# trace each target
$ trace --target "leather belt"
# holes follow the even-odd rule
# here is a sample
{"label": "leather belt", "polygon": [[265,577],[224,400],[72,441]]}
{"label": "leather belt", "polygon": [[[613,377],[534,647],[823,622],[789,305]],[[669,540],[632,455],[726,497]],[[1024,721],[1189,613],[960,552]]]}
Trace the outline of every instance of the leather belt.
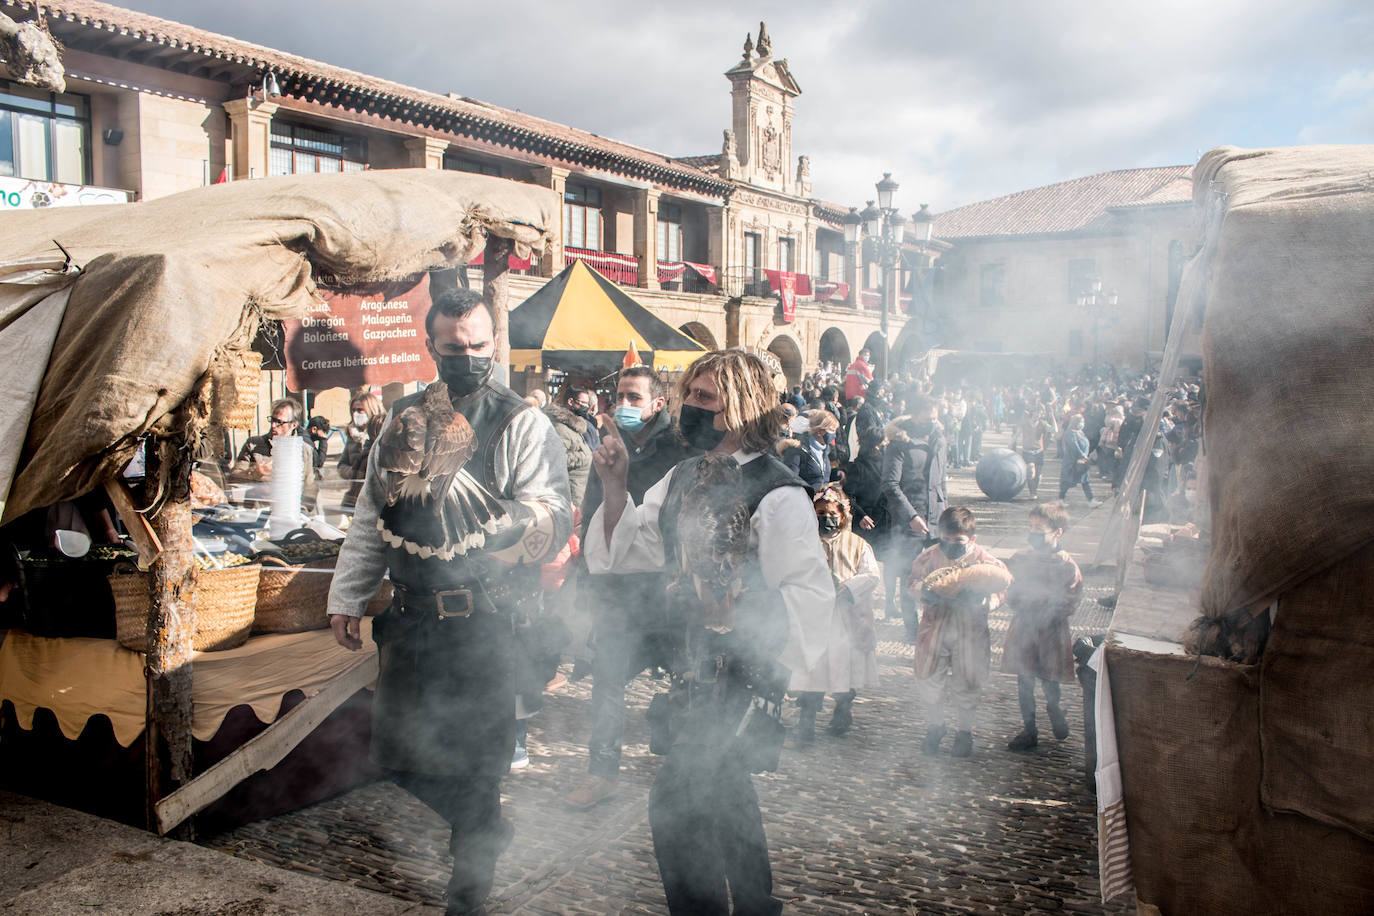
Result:
{"label": "leather belt", "polygon": [[433,591],[417,591],[397,584],[395,588],[401,599],[401,613],[435,613],[441,619],[470,617],[474,611],[494,612],[494,608],[475,582],[472,588],[461,588]]}

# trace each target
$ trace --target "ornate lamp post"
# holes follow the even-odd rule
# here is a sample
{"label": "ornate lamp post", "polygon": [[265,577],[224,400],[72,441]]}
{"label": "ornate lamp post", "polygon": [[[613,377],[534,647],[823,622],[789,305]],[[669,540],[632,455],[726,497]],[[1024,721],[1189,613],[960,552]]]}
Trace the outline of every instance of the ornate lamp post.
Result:
{"label": "ornate lamp post", "polygon": [[883,339],[881,362],[884,380],[890,373],[889,358],[890,340],[889,317],[898,300],[896,271],[899,266],[907,220],[893,207],[893,198],[900,185],[885,173],[875,186],[877,191],[877,207],[872,200],[860,215],[875,253],[876,259],[883,271],[883,290],[880,332]]}
{"label": "ornate lamp post", "polygon": [[1103,293],[1103,282],[1100,277],[1092,277],[1087,292],[1079,294],[1077,298],[1078,307],[1091,314],[1093,325],[1093,365],[1097,368],[1099,361],[1100,325],[1104,311],[1110,311],[1114,313],[1118,303],[1118,295],[1116,291]]}

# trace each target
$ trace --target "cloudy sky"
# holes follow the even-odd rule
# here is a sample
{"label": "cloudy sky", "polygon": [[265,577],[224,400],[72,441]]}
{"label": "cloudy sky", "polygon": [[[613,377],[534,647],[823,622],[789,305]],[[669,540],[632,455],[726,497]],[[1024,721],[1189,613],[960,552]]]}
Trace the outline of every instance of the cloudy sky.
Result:
{"label": "cloudy sky", "polygon": [[717,152],[731,113],[725,71],[738,61],[744,37],[766,19],[775,55],[786,58],[803,91],[794,128],[794,154],[810,154],[816,196],[861,205],[884,170],[901,182],[898,205],[911,209],[926,201],[937,211],[1016,191],[1112,169],[1190,163],[1210,147],[1374,142],[1374,5],[1364,0],[1109,0],[965,0],[849,0],[845,4],[815,0],[706,0],[673,4],[626,0],[535,0],[506,4],[445,0],[124,0],[132,8],[438,92],[454,91],[677,156]]}

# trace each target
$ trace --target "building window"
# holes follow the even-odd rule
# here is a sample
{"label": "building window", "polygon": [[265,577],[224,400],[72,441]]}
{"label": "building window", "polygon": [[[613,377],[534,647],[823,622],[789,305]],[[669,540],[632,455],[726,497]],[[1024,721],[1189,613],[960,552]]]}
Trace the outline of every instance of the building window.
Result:
{"label": "building window", "polygon": [[745,232],[743,236],[744,247],[745,295],[764,295],[767,291],[761,292],[757,288],[763,279],[761,260],[762,246],[762,234],[751,232]]}
{"label": "building window", "polygon": [[1096,267],[1094,259],[1071,259],[1068,263],[1068,293],[1067,302],[1074,303],[1079,296],[1090,295],[1092,283],[1096,276]]}
{"label": "building window", "polygon": [[1069,332],[1068,351],[1068,355],[1073,356],[1083,356],[1083,332],[1080,330],[1074,330]]}
{"label": "building window", "polygon": [[500,177],[501,173],[500,165],[468,159],[445,156],[443,163],[443,169],[477,174]]}
{"label": "building window", "polygon": [[564,222],[564,245],[573,248],[601,250],[601,215],[602,197],[600,189],[568,184],[565,193]]}
{"label": "building window", "polygon": [[985,264],[980,266],[980,307],[984,309],[999,310],[1003,308],[1005,303],[1005,271],[1004,264]]}
{"label": "building window", "polygon": [[58,94],[12,83],[0,82],[0,175],[79,185],[89,183],[90,114],[88,98],[74,94]]}
{"label": "building window", "polygon": [[661,203],[658,210],[657,233],[657,258],[662,261],[677,262],[682,260],[682,208],[678,205]]}
{"label": "building window", "polygon": [[271,176],[311,173],[330,173],[363,171],[366,166],[366,145],[362,138],[337,133],[333,131],[273,120],[271,127],[271,141],[269,171]]}
{"label": "building window", "polygon": [[779,241],[779,270],[786,272],[791,272],[795,271],[795,241],[791,238],[781,238]]}

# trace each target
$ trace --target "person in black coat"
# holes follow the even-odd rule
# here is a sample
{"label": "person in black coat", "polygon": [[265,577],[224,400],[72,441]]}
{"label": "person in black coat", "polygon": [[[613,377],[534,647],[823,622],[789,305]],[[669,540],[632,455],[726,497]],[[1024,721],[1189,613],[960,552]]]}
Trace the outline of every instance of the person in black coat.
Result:
{"label": "person in black coat", "polygon": [[[936,523],[946,507],[948,444],[936,417],[937,405],[929,398],[917,398],[912,416],[897,420],[889,426],[883,464],[883,492],[888,505],[893,541],[894,566],[905,571],[932,538],[937,538]],[[909,639],[914,641],[917,623],[916,596],[903,594],[901,602],[903,618]]]}
{"label": "person in black coat", "polygon": [[795,430],[804,418],[807,431],[799,433],[795,438],[780,439],[775,447],[783,463],[815,492],[819,492],[825,485],[837,476],[831,464],[839,423],[835,416],[824,410],[814,409],[797,418]]}
{"label": "person in black coat", "polygon": [[875,555],[883,565],[886,600],[886,617],[896,618],[896,580],[901,571],[890,553],[893,540],[887,503],[883,491],[882,475],[884,432],[880,429],[869,429],[860,436],[857,456],[843,467],[844,473],[843,488],[850,501],[853,530],[870,545]]}

